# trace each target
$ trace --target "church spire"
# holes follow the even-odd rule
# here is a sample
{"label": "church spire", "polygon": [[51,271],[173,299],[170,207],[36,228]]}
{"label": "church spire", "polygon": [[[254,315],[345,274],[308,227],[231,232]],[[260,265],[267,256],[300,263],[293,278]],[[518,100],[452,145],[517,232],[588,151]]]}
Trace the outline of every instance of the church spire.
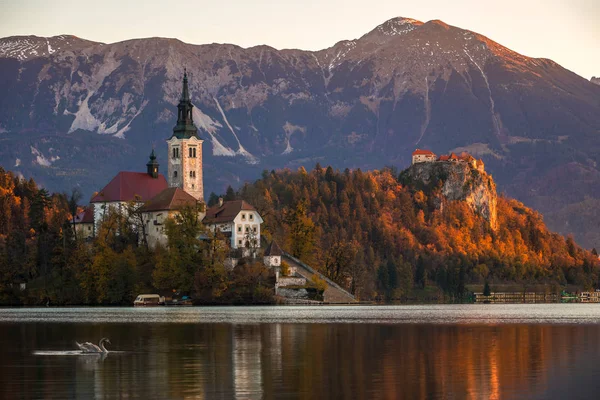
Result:
{"label": "church spire", "polygon": [[184,102],[188,102],[190,101],[188,83],[187,73],[187,69],[185,68],[184,67],[183,87],[182,93],[180,101]]}
{"label": "church spire", "polygon": [[178,115],[177,124],[173,129],[173,136],[182,139],[189,138],[193,136],[197,137],[197,130],[193,122],[193,106],[190,99],[188,83],[187,70],[184,69],[183,85],[181,97],[178,106]]}

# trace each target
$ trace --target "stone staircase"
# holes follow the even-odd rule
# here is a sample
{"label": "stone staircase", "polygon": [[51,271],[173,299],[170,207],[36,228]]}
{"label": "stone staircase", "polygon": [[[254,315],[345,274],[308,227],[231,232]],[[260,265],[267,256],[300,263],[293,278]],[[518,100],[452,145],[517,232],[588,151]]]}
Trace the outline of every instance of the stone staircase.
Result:
{"label": "stone staircase", "polygon": [[335,304],[347,304],[356,303],[357,301],[354,296],[320,273],[304,263],[284,251],[282,260],[288,263],[290,267],[295,268],[296,273],[309,280],[316,274],[328,284],[327,288],[324,292],[324,303]]}

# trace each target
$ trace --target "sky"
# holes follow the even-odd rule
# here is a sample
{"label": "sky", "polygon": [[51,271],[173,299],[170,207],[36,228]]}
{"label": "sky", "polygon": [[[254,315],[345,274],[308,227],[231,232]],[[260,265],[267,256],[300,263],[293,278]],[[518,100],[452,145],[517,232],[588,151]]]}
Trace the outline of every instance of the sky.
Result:
{"label": "sky", "polygon": [[0,37],[19,35],[52,36],[62,34],[71,34],[86,39],[108,43],[137,38],[154,37],[169,37],[195,44],[218,43],[232,43],[244,47],[265,44],[278,49],[291,48],[317,50],[329,47],[341,40],[358,38],[390,18],[401,16],[424,21],[439,19],[449,24],[474,31],[526,56],[550,58],[570,70],[588,79],[593,76],[600,76],[600,0],[499,0],[494,2],[483,0],[231,0],[224,1],[206,0],[167,1],[149,0],[142,1],[123,0],[0,0]]}

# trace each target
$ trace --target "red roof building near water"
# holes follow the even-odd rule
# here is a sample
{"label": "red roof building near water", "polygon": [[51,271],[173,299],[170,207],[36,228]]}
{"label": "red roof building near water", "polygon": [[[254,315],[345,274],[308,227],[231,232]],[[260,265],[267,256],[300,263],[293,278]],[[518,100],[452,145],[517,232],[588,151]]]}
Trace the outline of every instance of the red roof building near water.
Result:
{"label": "red roof building near water", "polygon": [[90,203],[103,202],[126,202],[130,201],[143,202],[147,201],[151,199],[162,191],[168,188],[168,184],[164,176],[160,173],[156,179],[147,173],[141,172],[129,172],[121,171],[99,192],[91,199]]}
{"label": "red roof building near water", "polygon": [[203,221],[204,223],[213,224],[220,223],[233,222],[236,217],[242,210],[247,211],[257,211],[254,207],[243,200],[236,200],[234,201],[228,201],[224,202],[221,206],[216,206],[212,207],[206,211],[206,215]]}

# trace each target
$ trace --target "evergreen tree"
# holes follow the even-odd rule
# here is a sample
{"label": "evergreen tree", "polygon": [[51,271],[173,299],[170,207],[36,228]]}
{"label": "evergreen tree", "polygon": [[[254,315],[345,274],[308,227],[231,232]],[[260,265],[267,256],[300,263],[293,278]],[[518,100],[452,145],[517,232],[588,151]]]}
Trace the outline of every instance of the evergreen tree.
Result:
{"label": "evergreen tree", "polygon": [[484,286],[483,292],[483,296],[490,296],[491,294],[491,289],[488,281],[486,279]]}

